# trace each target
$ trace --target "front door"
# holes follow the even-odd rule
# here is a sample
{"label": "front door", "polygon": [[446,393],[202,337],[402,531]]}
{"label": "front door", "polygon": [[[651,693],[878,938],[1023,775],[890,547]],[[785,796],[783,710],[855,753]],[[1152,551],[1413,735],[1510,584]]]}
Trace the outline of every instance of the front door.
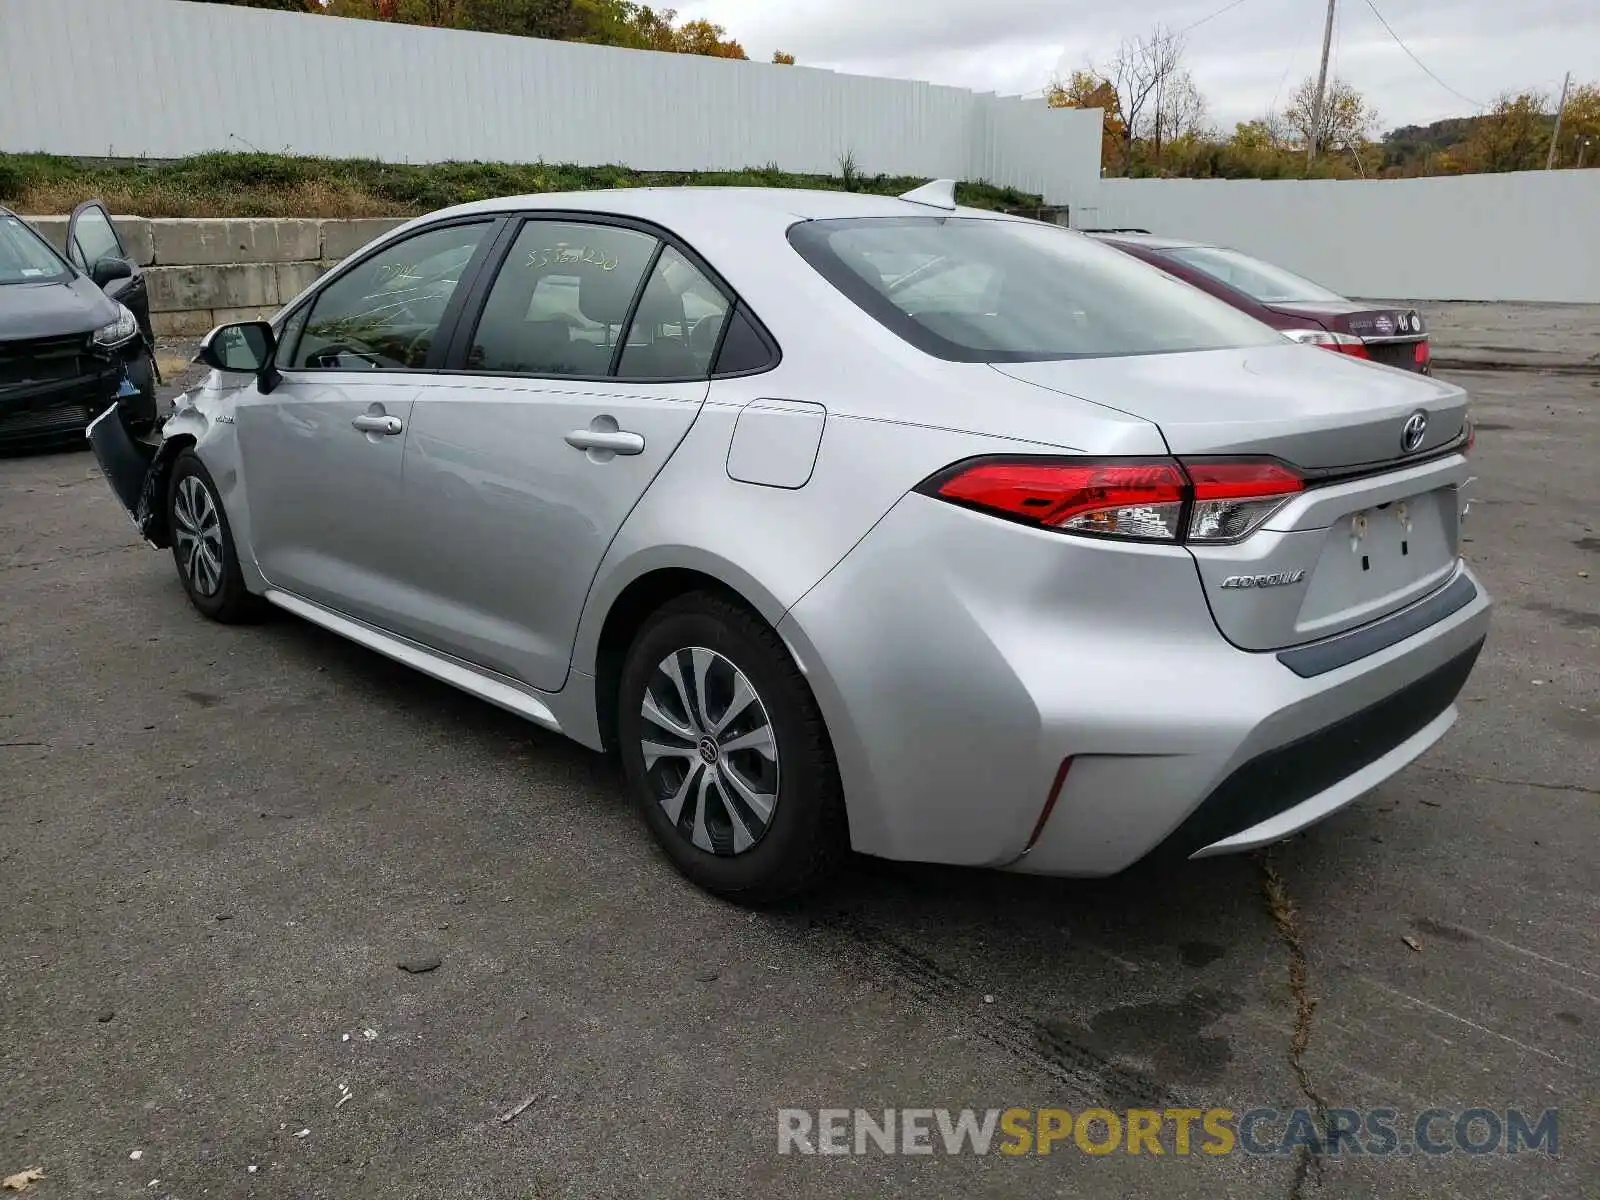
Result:
{"label": "front door", "polygon": [[150,315],[148,290],[142,271],[124,245],[102,203],[92,200],[79,205],[70,216],[66,244],[68,256],[86,275],[92,275],[97,262],[109,258],[127,263],[133,274],[129,277],[110,281],[105,287],[106,294],[132,311],[148,343],[154,344]]}
{"label": "front door", "polygon": [[494,280],[470,337],[457,337],[460,373],[452,385],[419,394],[404,453],[405,520],[416,546],[409,556],[415,608],[402,632],[436,648],[547,691],[563,687],[582,607],[599,563],[625,519],[691,427],[707,394],[711,358],[728,301],[683,255],[647,232],[617,225],[539,218],[525,221]]}
{"label": "front door", "polygon": [[495,222],[481,221],[439,227],[388,245],[333,279],[284,323],[278,354],[282,379],[267,393],[252,380],[235,407],[248,498],[251,541],[267,583],[376,625],[390,627],[396,614],[395,583],[405,576],[401,468],[416,398],[441,379],[430,370],[443,353],[441,333],[453,317],[452,302],[486,254]]}

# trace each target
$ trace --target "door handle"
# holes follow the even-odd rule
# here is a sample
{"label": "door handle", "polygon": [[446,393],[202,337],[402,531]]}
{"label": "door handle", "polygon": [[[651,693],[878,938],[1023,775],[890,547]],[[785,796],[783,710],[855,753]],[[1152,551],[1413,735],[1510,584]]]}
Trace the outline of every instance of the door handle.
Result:
{"label": "door handle", "polygon": [[576,449],[609,451],[622,455],[638,455],[645,449],[645,438],[640,434],[618,430],[597,430],[593,428],[573,430],[565,436],[566,443]]}
{"label": "door handle", "polygon": [[387,435],[396,435],[402,432],[404,426],[400,418],[390,415],[363,414],[352,419],[352,427],[359,431]]}

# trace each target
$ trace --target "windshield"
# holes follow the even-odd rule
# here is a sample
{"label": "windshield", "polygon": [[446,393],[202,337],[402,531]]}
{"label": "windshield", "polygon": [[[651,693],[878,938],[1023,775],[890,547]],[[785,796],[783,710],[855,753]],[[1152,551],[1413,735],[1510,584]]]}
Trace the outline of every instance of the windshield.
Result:
{"label": "windshield", "polygon": [[1252,318],[1150,266],[1075,233],[1041,223],[958,217],[905,217],[807,221],[791,227],[788,238],[804,259],[867,313],[920,350],[952,361],[1011,362],[1166,353],[1277,343],[1281,336]]}
{"label": "windshield", "polygon": [[55,282],[67,276],[68,272],[65,264],[33,230],[17,217],[0,213],[0,285],[22,283]]}
{"label": "windshield", "polygon": [[1190,247],[1163,251],[1166,255],[1186,264],[1219,281],[1235,288],[1261,303],[1288,302],[1342,302],[1344,297],[1291,272],[1234,250],[1220,247]]}

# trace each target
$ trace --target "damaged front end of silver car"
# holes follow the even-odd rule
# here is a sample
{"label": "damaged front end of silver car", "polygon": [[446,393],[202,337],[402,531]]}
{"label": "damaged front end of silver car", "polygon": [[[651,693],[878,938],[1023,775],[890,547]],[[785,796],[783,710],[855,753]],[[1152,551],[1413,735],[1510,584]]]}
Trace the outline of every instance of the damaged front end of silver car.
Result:
{"label": "damaged front end of silver car", "polygon": [[154,444],[136,439],[129,431],[123,418],[120,401],[115,401],[88,426],[86,435],[103,474],[141,536],[154,549],[164,549],[172,545],[165,501],[172,465],[179,451],[193,439],[187,438],[175,440],[165,436]]}

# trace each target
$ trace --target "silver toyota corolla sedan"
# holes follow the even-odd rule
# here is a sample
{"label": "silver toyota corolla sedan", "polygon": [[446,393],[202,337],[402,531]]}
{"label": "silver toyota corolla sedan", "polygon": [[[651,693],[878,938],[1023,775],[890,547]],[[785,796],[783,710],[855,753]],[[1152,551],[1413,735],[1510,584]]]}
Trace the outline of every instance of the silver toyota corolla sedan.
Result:
{"label": "silver toyota corolla sedan", "polygon": [[1444,734],[1487,631],[1489,602],[1458,553],[1472,434],[1464,392],[1446,383],[1300,345],[1184,283],[1072,231],[957,206],[943,182],[895,199],[829,192],[672,189],[513,197],[450,209],[410,222],[347,260],[267,322],[220,326],[203,343],[209,378],[178,402],[158,448],[131,441],[110,409],[89,434],[109,479],[151,545],[171,548],[188,599],[207,617],[235,623],[272,604],[594,748],[618,751],[649,829],[683,873],[713,891],[755,903],[815,884],[844,852],[1065,875],[1108,875],[1153,854],[1195,857],[1260,846],[1323,818],[1399,770]]}

